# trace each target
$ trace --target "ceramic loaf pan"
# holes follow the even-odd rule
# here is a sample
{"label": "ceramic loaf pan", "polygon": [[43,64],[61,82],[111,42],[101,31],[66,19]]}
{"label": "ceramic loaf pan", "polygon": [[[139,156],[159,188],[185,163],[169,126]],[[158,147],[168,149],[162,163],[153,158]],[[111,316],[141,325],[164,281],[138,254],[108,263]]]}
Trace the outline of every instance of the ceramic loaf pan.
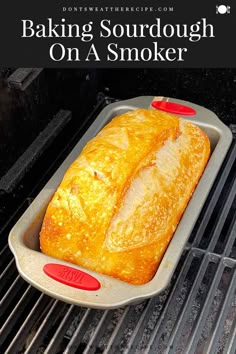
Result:
{"label": "ceramic loaf pan", "polygon": [[[227,152],[232,140],[231,131],[218,118],[214,113],[200,106],[187,102],[171,98],[159,97],[144,96],[111,104],[102,111],[69,155],[12,229],[9,236],[9,245],[15,257],[18,270],[22,277],[29,283],[43,292],[53,297],[66,302],[87,307],[108,309],[139,301],[158,294],[166,288],[176,267],[188,239]],[[151,281],[143,285],[131,285],[111,277],[90,271],[64,261],[58,260],[41,253],[39,247],[39,233],[44,215],[48,204],[70,164],[76,159],[86,142],[96,135],[113,117],[138,108],[150,108],[153,101],[157,102],[158,109],[171,110],[186,119],[197,125],[207,133],[211,143],[211,156],[199,183],[185,211],[159,267],[155,275]]]}

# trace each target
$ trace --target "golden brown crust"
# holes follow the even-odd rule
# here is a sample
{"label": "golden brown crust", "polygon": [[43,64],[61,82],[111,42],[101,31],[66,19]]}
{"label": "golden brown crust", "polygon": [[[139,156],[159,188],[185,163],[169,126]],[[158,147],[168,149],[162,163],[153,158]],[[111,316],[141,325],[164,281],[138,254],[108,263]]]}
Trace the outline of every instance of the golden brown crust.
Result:
{"label": "golden brown crust", "polygon": [[139,109],[114,118],[100,133],[85,146],[82,152],[67,171],[47,210],[40,235],[40,243],[42,251],[51,256],[62,259],[99,272],[110,275],[133,284],[142,284],[148,282],[153,276],[192,194],[207,162],[210,151],[209,139],[199,128],[173,115],[154,110]]}

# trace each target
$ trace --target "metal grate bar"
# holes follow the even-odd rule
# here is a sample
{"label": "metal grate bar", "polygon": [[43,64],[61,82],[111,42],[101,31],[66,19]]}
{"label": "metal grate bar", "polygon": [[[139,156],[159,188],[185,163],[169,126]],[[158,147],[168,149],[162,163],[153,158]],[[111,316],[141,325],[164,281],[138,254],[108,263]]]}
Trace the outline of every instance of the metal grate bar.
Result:
{"label": "metal grate bar", "polygon": [[236,177],[233,184],[233,185],[229,194],[226,200],[223,208],[219,216],[215,225],[214,226],[214,231],[211,237],[211,241],[210,242],[207,250],[209,251],[213,251],[215,246],[217,242],[224,225],[226,219],[236,195]]}
{"label": "metal grate bar", "polygon": [[232,221],[232,225],[233,225],[231,228],[231,224],[229,228],[230,232],[227,238],[228,240],[225,246],[225,249],[224,253],[227,257],[231,256],[232,249],[236,239],[236,213]]}
{"label": "metal grate bar", "polygon": [[104,354],[110,354],[119,352],[118,349],[121,339],[122,334],[121,331],[125,329],[126,325],[126,317],[129,311],[129,307],[126,307],[115,328],[106,346],[106,348],[103,353]]}
{"label": "metal grate bar", "polygon": [[[66,304],[62,303],[57,300],[49,304],[49,306],[44,310],[47,310],[46,315],[44,312],[44,316],[41,324],[35,334],[33,339],[25,352],[25,354],[30,354],[28,353],[34,354],[36,353],[38,349],[44,342],[47,335],[52,326],[53,326],[60,315]],[[49,319],[53,317],[53,322]]]}
{"label": "metal grate bar", "polygon": [[2,299],[0,303],[1,305],[1,312],[2,314],[7,310],[11,303],[14,299],[14,297],[19,296],[19,289],[23,286],[21,285],[25,285],[25,283],[23,279],[18,275],[12,284],[6,292]]}
{"label": "metal grate bar", "polygon": [[217,353],[217,349],[219,341],[219,339],[222,335],[223,330],[226,317],[228,312],[231,308],[231,306],[234,294],[236,281],[236,272],[235,270],[233,277],[232,277],[230,285],[227,291],[224,304],[221,310],[221,312],[218,318],[217,324],[211,337],[208,345],[208,349],[205,354],[208,354]]}
{"label": "metal grate bar", "polygon": [[5,247],[3,247],[3,248],[0,252],[0,274],[3,271],[9,262],[10,259],[12,259],[12,254],[8,246],[9,245],[5,245]]}
{"label": "metal grate bar", "polygon": [[[175,343],[175,338],[177,338],[181,329],[186,320],[186,318],[191,311],[192,307],[198,291],[200,288],[203,281],[203,279],[208,269],[208,267],[211,261],[216,263],[216,259],[211,259],[211,257],[207,254],[203,257],[202,263],[200,269],[202,270],[198,272],[195,279],[195,280],[187,297],[181,312],[179,316],[178,317],[176,324],[172,332],[170,337],[166,343],[167,348],[173,348],[173,347]],[[158,346],[158,342],[154,343],[154,347]]]}
{"label": "metal grate bar", "polygon": [[129,344],[124,351],[123,354],[128,354],[130,353],[130,349],[133,350],[138,347],[138,345],[143,334],[148,321],[150,317],[150,314],[152,314],[156,303],[158,302],[158,297],[153,297],[155,298],[150,299],[141,315],[136,327],[135,328],[129,341]]}
{"label": "metal grate bar", "polygon": [[[0,257],[1,260],[1,264],[2,262],[2,257],[3,257],[5,252],[7,251],[8,247],[7,243],[3,248],[3,249],[0,250],[0,254],[1,258]],[[10,255],[10,252],[9,253]]]}
{"label": "metal grate bar", "polygon": [[5,352],[5,354],[15,354],[15,348],[17,348],[22,351],[25,349],[24,346],[25,338],[29,338],[34,334],[34,330],[32,330],[32,327],[34,327],[35,323],[41,315],[48,303],[48,302],[52,302],[52,299],[43,294],[41,294],[37,301],[35,303],[28,315],[15,336],[10,345]]}
{"label": "metal grate bar", "polygon": [[228,345],[225,346],[224,350],[224,354],[235,354],[236,342],[236,319],[235,322],[233,326],[232,325],[233,330],[231,334],[231,339],[232,340],[228,341]]}
{"label": "metal grate bar", "polygon": [[[226,349],[228,344],[231,341],[234,330],[236,326],[236,292],[233,297],[232,303],[225,321],[223,332],[221,337],[219,341],[218,349],[218,353],[221,353],[223,350],[225,354],[224,348],[225,349]],[[235,346],[234,349],[234,354],[235,354],[236,348]]]}
{"label": "metal grate bar", "polygon": [[[201,263],[201,259],[204,253],[198,252],[197,250],[196,254],[193,252],[189,252],[187,256],[182,269],[171,293],[167,301],[164,309],[154,329],[149,341],[148,346],[144,352],[148,354],[151,349],[159,342],[162,336],[165,337],[161,328],[163,327],[163,321],[168,322],[168,330],[170,331],[174,328],[174,323],[178,317],[180,313],[185,301],[194,281],[196,274],[193,269],[193,277],[189,280],[188,275],[192,268],[193,261],[196,257],[198,261],[197,266],[199,268]],[[174,309],[174,313],[170,313],[171,309]],[[186,283],[186,279],[188,279],[188,283]],[[168,332],[167,336],[171,334]]]}
{"label": "metal grate bar", "polygon": [[84,315],[76,329],[72,337],[63,353],[64,354],[82,353],[82,350],[78,351],[78,349],[81,344],[81,342],[93,318],[96,314],[96,310],[88,309],[87,309]]}
{"label": "metal grate bar", "polygon": [[168,298],[169,291],[171,291],[172,290],[168,289],[163,293],[157,297],[158,300],[153,309],[150,309],[149,316],[147,323],[142,333],[140,333],[140,338],[137,337],[137,342],[132,344],[131,342],[130,344],[130,348],[135,350],[135,353],[138,354],[144,353],[145,350],[150,347],[149,344],[150,339],[155,328],[156,324],[160,318],[162,312]]}
{"label": "metal grate bar", "polygon": [[147,300],[142,302],[135,306],[130,306],[129,310],[126,315],[123,321],[124,322],[119,325],[119,331],[117,332],[116,339],[115,343],[113,343],[112,350],[115,354],[118,350],[119,351],[123,353],[126,347],[131,349],[129,342],[131,335],[135,328],[139,320],[142,313],[147,305],[148,301]]}
{"label": "metal grate bar", "polygon": [[60,324],[57,329],[50,342],[44,352],[46,354],[58,353],[57,352],[57,351],[60,346],[61,339],[62,339],[66,332],[69,324],[71,323],[74,315],[75,307],[76,306],[71,305],[68,310],[65,316]]}
{"label": "metal grate bar", "polygon": [[36,289],[35,289],[30,286],[28,286],[26,290],[13,310],[10,315],[7,319],[2,327],[1,331],[0,340],[0,348],[2,344],[12,331],[16,329],[16,324],[20,322],[24,318],[23,314],[29,303],[29,299],[36,293]]}
{"label": "metal grate bar", "polygon": [[222,172],[222,173],[216,185],[214,185],[214,189],[210,201],[209,199],[209,203],[207,206],[206,210],[204,210],[204,215],[200,222],[197,226],[196,233],[194,239],[193,246],[198,247],[204,233],[208,225],[210,219],[212,215],[212,212],[216,205],[220,195],[221,194],[224,187],[225,187],[226,181],[229,175],[233,165],[235,161],[236,151],[236,144],[233,144],[233,146],[232,150],[230,154],[228,154],[228,158],[225,167]]}
{"label": "metal grate bar", "polygon": [[[225,266],[224,262],[222,261],[221,261],[218,268],[210,287],[208,294],[205,300],[204,306],[198,311],[199,316],[194,327],[194,329],[191,334],[189,344],[185,347],[185,351],[191,353],[195,353],[199,340],[199,338],[201,335],[204,326],[211,310],[211,306],[210,305],[213,301],[221,279],[224,272]],[[178,331],[181,332],[175,336],[174,341],[172,344],[173,348],[176,348],[177,345],[180,341],[180,337],[181,335],[185,335],[183,328],[182,327],[182,331]]]}
{"label": "metal grate bar", "polygon": [[15,270],[14,264],[15,264],[13,257],[6,266],[2,273],[0,275],[0,282],[2,282],[4,278],[4,282],[15,272]]}
{"label": "metal grate bar", "polygon": [[113,316],[113,311],[104,311],[104,312],[101,319],[100,320],[99,324],[96,328],[89,341],[86,346],[85,351],[84,349],[83,354],[92,354],[96,352],[96,349],[102,336],[103,336]]}

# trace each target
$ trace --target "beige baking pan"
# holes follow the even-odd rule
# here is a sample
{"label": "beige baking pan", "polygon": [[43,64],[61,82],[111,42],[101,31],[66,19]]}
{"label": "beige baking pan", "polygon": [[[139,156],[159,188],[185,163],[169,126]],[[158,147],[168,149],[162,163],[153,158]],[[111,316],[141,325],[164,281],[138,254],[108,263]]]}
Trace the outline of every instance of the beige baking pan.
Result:
{"label": "beige baking pan", "polygon": [[[232,141],[232,134],[229,128],[222,123],[214,113],[198,105],[176,99],[161,97],[146,96],[118,102],[109,105],[103,110],[59,168],[12,229],[9,236],[9,245],[15,257],[17,267],[20,274],[26,281],[43,292],[53,297],[66,302],[82,306],[105,309],[118,307],[160,294],[168,285],[196,221],[219,170]],[[85,143],[94,136],[115,116],[137,108],[150,108],[154,100],[158,109],[172,111],[202,128],[208,136],[211,142],[211,156],[203,175],[186,209],[153,279],[145,285],[131,285],[108,276],[93,272],[78,266],[46,256],[40,252],[39,243],[39,233],[44,215],[49,202],[60,182],[66,170],[79,154]]]}

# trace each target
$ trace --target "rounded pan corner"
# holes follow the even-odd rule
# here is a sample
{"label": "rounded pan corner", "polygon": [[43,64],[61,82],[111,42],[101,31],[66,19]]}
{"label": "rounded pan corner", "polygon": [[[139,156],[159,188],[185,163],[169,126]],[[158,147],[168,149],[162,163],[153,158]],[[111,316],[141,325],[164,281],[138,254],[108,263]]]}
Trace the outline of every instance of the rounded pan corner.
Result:
{"label": "rounded pan corner", "polygon": [[[8,237],[8,243],[9,247],[15,258],[17,264],[18,260],[18,253],[22,252],[19,250],[18,249],[19,245],[18,241],[19,237],[19,235],[17,231],[17,225],[16,223],[10,231]],[[20,247],[21,249],[21,246]]]}

